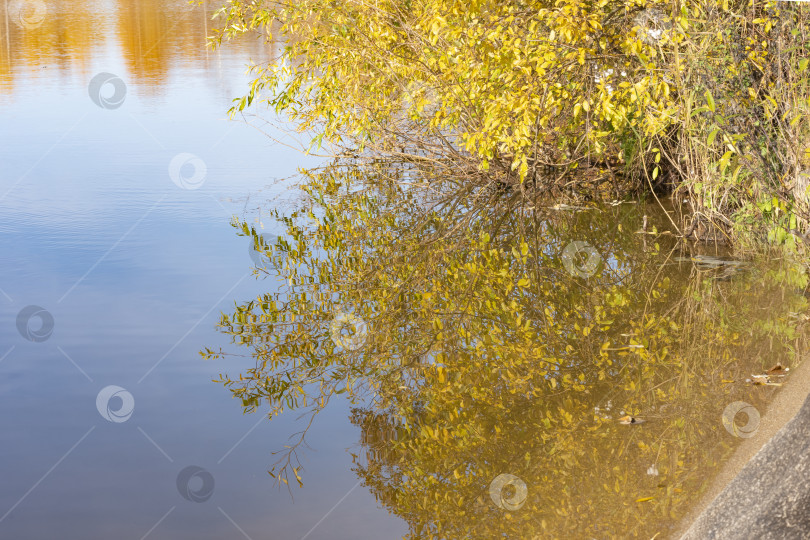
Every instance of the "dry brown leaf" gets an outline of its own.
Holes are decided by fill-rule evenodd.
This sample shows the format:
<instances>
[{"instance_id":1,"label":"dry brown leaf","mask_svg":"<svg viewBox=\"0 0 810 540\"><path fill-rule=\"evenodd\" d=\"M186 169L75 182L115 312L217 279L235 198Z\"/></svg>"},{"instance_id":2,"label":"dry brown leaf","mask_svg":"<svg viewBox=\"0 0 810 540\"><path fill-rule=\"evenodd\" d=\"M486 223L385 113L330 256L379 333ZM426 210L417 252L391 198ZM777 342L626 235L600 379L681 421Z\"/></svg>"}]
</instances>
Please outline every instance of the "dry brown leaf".
<instances>
[{"instance_id":1,"label":"dry brown leaf","mask_svg":"<svg viewBox=\"0 0 810 540\"><path fill-rule=\"evenodd\" d=\"M646 422L646 420L640 418L634 417L628 415L623 417L619 418L618 422L625 425L629 425L640 424Z\"/></svg>"}]
</instances>

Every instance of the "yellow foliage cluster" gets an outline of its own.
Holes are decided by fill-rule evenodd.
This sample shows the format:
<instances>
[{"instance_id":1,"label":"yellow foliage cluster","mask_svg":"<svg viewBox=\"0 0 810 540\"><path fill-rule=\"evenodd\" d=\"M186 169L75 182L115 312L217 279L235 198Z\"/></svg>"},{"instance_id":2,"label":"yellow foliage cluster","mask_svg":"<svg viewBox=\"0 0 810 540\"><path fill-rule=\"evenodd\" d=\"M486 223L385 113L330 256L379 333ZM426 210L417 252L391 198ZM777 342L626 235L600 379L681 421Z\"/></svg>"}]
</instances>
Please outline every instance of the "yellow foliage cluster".
<instances>
[{"instance_id":1,"label":"yellow foliage cluster","mask_svg":"<svg viewBox=\"0 0 810 540\"><path fill-rule=\"evenodd\" d=\"M258 67L249 95L236 105L241 110L267 89L266 99L304 129L312 129L326 140L383 146L406 142L410 136L443 137L449 145L478 157L485 169L493 160L517 170L523 178L539 159L575 158L585 150L599 156L606 150L605 137L633 126L649 134L660 132L674 114L669 85L658 65L662 46L678 44L686 16L678 15L676 27L656 19L670 8L642 1L572 0L519 2L434 0L374 2L308 0L284 5L267 2L230 2L223 10L227 23L219 38L260 28L287 42L281 62ZM650 25L667 26L662 31Z\"/></svg>"},{"instance_id":2,"label":"yellow foliage cluster","mask_svg":"<svg viewBox=\"0 0 810 540\"><path fill-rule=\"evenodd\" d=\"M217 39L259 29L286 44L279 63L256 67L256 78L248 95L235 106L241 110L260 95L320 140L380 145L408 142L410 137L446 137L446 143L480 158L485 168L492 161L507 164L524 178L538 160L558 165L587 155L599 157L620 142L617 137L633 135L644 141L681 121L683 96L687 91L689 63L704 60L693 56L695 38L705 33L712 13L722 12L728 35L744 36L749 46L748 62L761 71L765 69L768 35L779 13L768 3L672 1L621 0L491 1L421 0L373 2L313 0L285 3L231 0L220 12L225 22ZM738 62L728 62L722 67L733 72L745 68Z\"/></svg>"}]
</instances>

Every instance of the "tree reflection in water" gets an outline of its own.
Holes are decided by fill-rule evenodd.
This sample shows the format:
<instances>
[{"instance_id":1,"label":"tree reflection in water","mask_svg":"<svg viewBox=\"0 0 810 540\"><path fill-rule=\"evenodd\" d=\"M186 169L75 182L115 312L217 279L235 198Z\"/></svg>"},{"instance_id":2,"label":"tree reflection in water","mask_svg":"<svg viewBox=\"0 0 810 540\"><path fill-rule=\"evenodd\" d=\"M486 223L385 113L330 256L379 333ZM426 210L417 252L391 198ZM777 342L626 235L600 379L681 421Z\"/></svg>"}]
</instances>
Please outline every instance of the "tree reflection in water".
<instances>
[{"instance_id":1,"label":"tree reflection in water","mask_svg":"<svg viewBox=\"0 0 810 540\"><path fill-rule=\"evenodd\" d=\"M713 472L738 441L724 427L720 417L728 404L744 400L761 411L775 389L745 384L745 378L777 363L794 366L801 335L794 316L806 307L804 266L786 261L729 266L692 264L687 246L671 235L640 233L644 213L651 214L647 231L663 230L669 220L650 206L634 204L562 210L519 192L441 190L447 182L418 182L403 190L401 168L376 163L362 167L334 166L308 175L303 184L309 201L289 216L275 215L287 231L271 245L261 246L269 260L267 272L283 278L284 287L245 303L221 319L221 329L255 356L256 367L237 377L221 379L248 411L274 416L286 409L307 410L313 419L336 395L345 393L354 405L351 421L362 430L355 471L383 506L409 523L410 538L650 537L667 531L698 497ZM300 436L270 472L286 483L291 475L301 482ZM573 241L592 246L598 265L587 252L567 261L561 255ZM334 340L336 314L349 330ZM259 235L246 223L234 223L242 235ZM640 421L623 426L618 419L626 414ZM227 356L227 352L206 350L207 357ZM593 272L571 272L571 265Z\"/></svg>"}]
</instances>

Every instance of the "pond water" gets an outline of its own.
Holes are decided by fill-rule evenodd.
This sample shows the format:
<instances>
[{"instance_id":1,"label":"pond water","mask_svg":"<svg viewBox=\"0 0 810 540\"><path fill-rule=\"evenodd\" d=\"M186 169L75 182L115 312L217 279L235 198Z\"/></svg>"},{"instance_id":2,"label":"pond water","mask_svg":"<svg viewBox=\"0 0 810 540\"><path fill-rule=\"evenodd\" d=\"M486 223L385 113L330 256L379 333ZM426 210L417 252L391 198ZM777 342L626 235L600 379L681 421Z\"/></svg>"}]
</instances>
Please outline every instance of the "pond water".
<instances>
[{"instance_id":1,"label":"pond water","mask_svg":"<svg viewBox=\"0 0 810 540\"><path fill-rule=\"evenodd\" d=\"M275 51L261 40L244 40L215 51L204 47L214 6L190 6L183 0L52 2L2 0L0 28L0 360L0 538L261 538L284 539L667 537L735 446L753 431L774 392L789 380L804 347L805 266L789 260L738 260L733 253L683 246L666 233L670 221L652 204L465 210L468 201L444 201L429 188L389 189L374 168L334 168L317 177L294 180L312 185L313 200L302 199L288 178L321 162L269 139L288 136L260 119L228 121L230 101L244 92L248 61L268 62ZM279 488L268 472L304 428L308 447L296 452L304 487ZM330 398L312 422L292 411L267 420L274 398L317 405L325 389ZM279 222L271 211L289 212L302 205L314 208L295 222ZM255 253L253 235L266 236L266 259ZM237 354L203 360L205 348ZM335 322L352 326L342 338Z\"/></svg>"},{"instance_id":2,"label":"pond water","mask_svg":"<svg viewBox=\"0 0 810 540\"><path fill-rule=\"evenodd\" d=\"M584 207L483 205L475 197L447 198L440 187L393 189L390 181L405 183L408 170L330 167L306 182L315 202L267 251L271 275L282 275L287 282L225 316L221 328L233 337L232 352L251 353L259 368L223 380L248 411L322 401L346 391L356 401L351 420L362 430L355 470L385 506L408 522L410 538L666 538L707 487L718 468L740 441L757 433L768 401L789 378L805 348L806 273L803 264L786 260L737 260L728 252L685 245L663 232L670 221L655 206L638 203Z\"/></svg>"},{"instance_id":3,"label":"pond water","mask_svg":"<svg viewBox=\"0 0 810 540\"><path fill-rule=\"evenodd\" d=\"M291 496L266 473L297 424L294 415L271 424L257 415L246 415L221 387L210 382L223 370L241 370L241 365L201 361L199 349L223 342L214 328L220 312L263 291L267 285L251 277L250 242L235 235L229 223L232 215L260 217L287 193L276 181L315 161L269 139L243 122L228 121L226 111L245 86L247 62L269 58L273 51L260 42L246 42L217 51L204 48L209 13L184 1L47 1L41 22L34 8L21 23L12 0L0 0L0 25L0 319L0 538L301 538L316 539L397 537L406 530L401 521L388 515L368 491L358 486L346 449L357 444L358 433L348 419L348 408L335 411L311 433L308 486ZM188 466L202 467L216 483L209 499L199 503L185 499L177 488L178 474ZM108 421L97 408L99 392L114 384L132 396L134 409L126 421ZM181 178L200 185L188 190L174 183L168 167L179 154L194 154L205 165L205 177L196 182L193 158L181 158ZM29 305L41 306L53 320L52 329L40 329L42 317L35 316L23 327L36 341L27 340L17 328L18 315ZM106 108L91 100L89 86L99 72L115 75L126 87L119 101L114 80L100 89ZM120 392L108 392L111 412L130 408ZM193 491L207 490L202 472L189 479Z\"/></svg>"}]
</instances>

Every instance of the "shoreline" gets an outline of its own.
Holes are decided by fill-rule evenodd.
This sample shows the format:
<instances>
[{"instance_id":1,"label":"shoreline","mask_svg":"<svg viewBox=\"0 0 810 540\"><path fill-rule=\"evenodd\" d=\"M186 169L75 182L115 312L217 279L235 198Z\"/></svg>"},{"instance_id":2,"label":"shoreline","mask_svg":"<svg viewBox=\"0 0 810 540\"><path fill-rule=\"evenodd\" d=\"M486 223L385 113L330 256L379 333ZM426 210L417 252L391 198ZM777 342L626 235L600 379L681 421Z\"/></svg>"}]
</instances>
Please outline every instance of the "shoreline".
<instances>
[{"instance_id":1,"label":"shoreline","mask_svg":"<svg viewBox=\"0 0 810 540\"><path fill-rule=\"evenodd\" d=\"M795 368L791 368L792 372L785 384L778 391L761 416L759 427L754 437L743 440L727 461L722 466L719 471L711 481L707 490L700 499L679 522L674 532L669 538L681 538L700 515L728 485L763 446L788 422L797 414L810 393L810 367L805 366L808 362L804 361Z\"/></svg>"}]
</instances>

